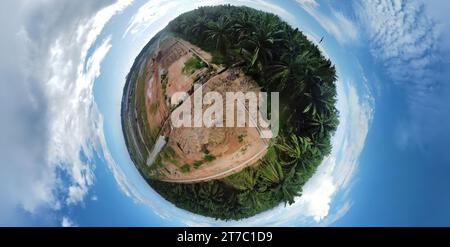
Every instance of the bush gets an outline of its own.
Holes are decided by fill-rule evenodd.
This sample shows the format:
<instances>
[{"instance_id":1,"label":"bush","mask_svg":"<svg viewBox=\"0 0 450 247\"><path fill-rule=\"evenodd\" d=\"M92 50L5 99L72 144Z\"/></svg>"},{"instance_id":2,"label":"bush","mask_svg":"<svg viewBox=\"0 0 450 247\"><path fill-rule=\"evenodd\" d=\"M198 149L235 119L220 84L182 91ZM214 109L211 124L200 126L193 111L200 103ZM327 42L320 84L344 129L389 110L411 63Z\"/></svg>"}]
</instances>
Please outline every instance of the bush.
<instances>
[{"instance_id":1,"label":"bush","mask_svg":"<svg viewBox=\"0 0 450 247\"><path fill-rule=\"evenodd\" d=\"M180 167L180 169L182 173L186 173L190 172L190 168L189 164L184 164L184 165Z\"/></svg>"},{"instance_id":2,"label":"bush","mask_svg":"<svg viewBox=\"0 0 450 247\"><path fill-rule=\"evenodd\" d=\"M203 161L206 162L210 162L215 160L216 158L214 155L210 154L206 154L204 157Z\"/></svg>"}]
</instances>

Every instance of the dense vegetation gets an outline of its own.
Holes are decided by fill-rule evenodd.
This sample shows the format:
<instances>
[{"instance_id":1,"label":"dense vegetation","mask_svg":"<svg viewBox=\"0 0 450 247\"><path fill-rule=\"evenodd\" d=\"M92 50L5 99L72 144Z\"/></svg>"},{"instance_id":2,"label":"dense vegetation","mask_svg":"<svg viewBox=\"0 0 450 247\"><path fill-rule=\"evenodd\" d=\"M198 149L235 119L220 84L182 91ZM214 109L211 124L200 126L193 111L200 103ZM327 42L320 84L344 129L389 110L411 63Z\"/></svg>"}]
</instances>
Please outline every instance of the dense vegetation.
<instances>
[{"instance_id":1,"label":"dense vegetation","mask_svg":"<svg viewBox=\"0 0 450 247\"><path fill-rule=\"evenodd\" d=\"M335 107L336 99L336 75L335 68L329 60L323 57L317 46L311 43L298 29L294 29L275 15L244 7L220 6L216 7L203 7L180 16L169 24L170 31L212 53L214 62L228 66L237 65L244 67L245 71L257 81L264 91L279 91L281 100L281 134L276 140L272 140L268 153L259 163L225 179L195 184L176 184L150 180L150 184L167 199L180 207L195 213L226 220L245 218L274 207L283 202L290 204L294 202L294 198L301 195L302 187L313 174L325 156L331 152L330 138L338 126L338 113Z\"/></svg>"},{"instance_id":2,"label":"dense vegetation","mask_svg":"<svg viewBox=\"0 0 450 247\"><path fill-rule=\"evenodd\" d=\"M183 73L190 75L196 71L204 67L206 67L206 65L198 56L194 55L192 57L185 62L183 69Z\"/></svg>"}]
</instances>

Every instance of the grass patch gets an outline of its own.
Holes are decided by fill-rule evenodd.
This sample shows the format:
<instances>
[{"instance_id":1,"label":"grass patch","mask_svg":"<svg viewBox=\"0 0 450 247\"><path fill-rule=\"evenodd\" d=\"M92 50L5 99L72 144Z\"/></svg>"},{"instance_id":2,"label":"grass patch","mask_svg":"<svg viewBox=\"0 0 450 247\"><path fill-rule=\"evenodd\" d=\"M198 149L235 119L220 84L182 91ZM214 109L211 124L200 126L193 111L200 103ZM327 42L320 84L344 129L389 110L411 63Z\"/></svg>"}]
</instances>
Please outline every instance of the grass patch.
<instances>
[{"instance_id":1,"label":"grass patch","mask_svg":"<svg viewBox=\"0 0 450 247\"><path fill-rule=\"evenodd\" d=\"M217 158L216 157L208 152L208 154L205 154L204 158L202 160L196 161L193 163L193 167L196 169L200 168L203 164L213 161Z\"/></svg>"},{"instance_id":2,"label":"grass patch","mask_svg":"<svg viewBox=\"0 0 450 247\"><path fill-rule=\"evenodd\" d=\"M163 74L161 76L161 82L163 94L165 97L167 93L166 93L168 81L168 77L167 73Z\"/></svg>"},{"instance_id":3,"label":"grass patch","mask_svg":"<svg viewBox=\"0 0 450 247\"><path fill-rule=\"evenodd\" d=\"M204 161L202 160L198 161L196 161L193 163L193 167L196 169L200 168L204 163Z\"/></svg>"},{"instance_id":4,"label":"grass patch","mask_svg":"<svg viewBox=\"0 0 450 247\"><path fill-rule=\"evenodd\" d=\"M243 142L245 137L247 136L243 134L242 134L238 136L238 140L240 144L241 143Z\"/></svg>"},{"instance_id":5,"label":"grass patch","mask_svg":"<svg viewBox=\"0 0 450 247\"><path fill-rule=\"evenodd\" d=\"M151 115L152 114L156 114L157 111L159 107L159 101L157 102L152 104L150 108Z\"/></svg>"},{"instance_id":6,"label":"grass patch","mask_svg":"<svg viewBox=\"0 0 450 247\"><path fill-rule=\"evenodd\" d=\"M241 149L241 153L244 154L245 154L248 149L248 145L246 146Z\"/></svg>"},{"instance_id":7,"label":"grass patch","mask_svg":"<svg viewBox=\"0 0 450 247\"><path fill-rule=\"evenodd\" d=\"M214 155L210 154L206 154L204 157L203 161L206 162L210 162L215 160L216 158Z\"/></svg>"},{"instance_id":8,"label":"grass patch","mask_svg":"<svg viewBox=\"0 0 450 247\"><path fill-rule=\"evenodd\" d=\"M202 68L206 67L206 63L203 62L198 56L194 54L193 56L186 61L182 70L183 73L189 75L193 74L196 71Z\"/></svg>"},{"instance_id":9,"label":"grass patch","mask_svg":"<svg viewBox=\"0 0 450 247\"><path fill-rule=\"evenodd\" d=\"M149 125L147 118L147 112L145 100L145 76L144 74L140 74L136 80L135 92L134 95L135 96L134 101L134 105L137 111L137 125L139 125L143 138L143 143L148 149L152 148L155 142L156 138L155 133L153 133L152 129ZM145 148L141 150L141 153L145 153L146 149ZM136 137L140 135L136 133ZM156 106L155 105L156 109L160 106Z\"/></svg>"},{"instance_id":10,"label":"grass patch","mask_svg":"<svg viewBox=\"0 0 450 247\"><path fill-rule=\"evenodd\" d=\"M219 52L215 51L213 51L212 54L212 58L211 63L218 65L221 65L226 64L226 61L224 57Z\"/></svg>"},{"instance_id":11,"label":"grass patch","mask_svg":"<svg viewBox=\"0 0 450 247\"><path fill-rule=\"evenodd\" d=\"M190 167L189 164L184 164L184 165L180 167L181 172L184 173L188 173L190 171Z\"/></svg>"},{"instance_id":12,"label":"grass patch","mask_svg":"<svg viewBox=\"0 0 450 247\"><path fill-rule=\"evenodd\" d=\"M178 157L175 151L171 146L168 146L161 152L160 156L161 155L163 161L168 161L178 166L179 165L178 158Z\"/></svg>"}]
</instances>

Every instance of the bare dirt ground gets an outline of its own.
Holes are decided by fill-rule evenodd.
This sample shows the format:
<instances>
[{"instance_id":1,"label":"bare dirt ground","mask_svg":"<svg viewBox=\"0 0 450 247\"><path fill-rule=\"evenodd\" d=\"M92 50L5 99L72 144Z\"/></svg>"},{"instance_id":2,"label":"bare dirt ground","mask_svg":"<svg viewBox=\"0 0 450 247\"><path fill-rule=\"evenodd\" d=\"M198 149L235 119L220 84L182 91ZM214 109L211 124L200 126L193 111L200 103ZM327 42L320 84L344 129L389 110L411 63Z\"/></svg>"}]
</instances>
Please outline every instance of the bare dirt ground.
<instances>
[{"instance_id":1,"label":"bare dirt ground","mask_svg":"<svg viewBox=\"0 0 450 247\"><path fill-rule=\"evenodd\" d=\"M266 154L267 145L260 137L258 130L252 127L248 127L248 121L246 127L238 128L239 127L231 128L221 127L211 128L167 128L168 142L166 148L176 151L176 162L170 161L165 161L162 172L164 176L163 181L183 183L189 183L205 181L222 178L238 172L247 167L253 164ZM204 94L210 91L215 91L224 95L227 92L235 92L260 91L256 83L239 70L234 69L225 72L212 78L204 85L203 90ZM216 158L213 160L205 161L205 157L209 155ZM189 166L189 171L182 171L181 166ZM202 164L198 167L195 165L201 161Z\"/></svg>"},{"instance_id":2,"label":"bare dirt ground","mask_svg":"<svg viewBox=\"0 0 450 247\"><path fill-rule=\"evenodd\" d=\"M195 78L207 72L209 68L205 68L198 70L191 75L187 75L182 72L185 62L192 57L192 53L188 53L172 64L168 69L168 81L166 94L170 99L176 92L188 92L192 88Z\"/></svg>"},{"instance_id":3,"label":"bare dirt ground","mask_svg":"<svg viewBox=\"0 0 450 247\"><path fill-rule=\"evenodd\" d=\"M213 57L208 53L195 46L188 42L183 40L177 40L177 42L173 44L171 49L173 49L176 53L180 54L179 58L175 61L167 68L168 76L168 82L166 94L170 98L177 92L185 92L189 91L192 87L195 79L203 74L208 72L209 68L205 68L201 69L190 75L183 74L183 69L184 65L194 54L198 56L206 63L210 63Z\"/></svg>"},{"instance_id":4,"label":"bare dirt ground","mask_svg":"<svg viewBox=\"0 0 450 247\"><path fill-rule=\"evenodd\" d=\"M148 63L146 70L147 70L145 88L145 98L146 110L148 125L151 135L154 140L156 138L162 125L166 119L169 115L169 110L166 104L164 95L161 83L160 72L159 64L157 60L153 60Z\"/></svg>"},{"instance_id":5,"label":"bare dirt ground","mask_svg":"<svg viewBox=\"0 0 450 247\"><path fill-rule=\"evenodd\" d=\"M170 153L174 157L163 159L155 171L159 180L171 182L190 183L205 181L222 178L240 171L253 164L266 154L267 145L260 137L258 129L249 126L238 128L173 128L170 122L170 110L169 99L175 92L187 92L192 89L195 78L212 73L212 77L207 77L203 87L204 94L210 91L215 91L225 95L226 92L244 92L251 91L260 92L257 84L239 69L231 69L217 75L215 67L209 66L212 58L210 54L185 41L173 38L169 38L160 44L156 51L148 59L145 70L145 84L144 89L146 117L152 140L156 140L161 134L166 137L167 143L160 153L161 157ZM200 57L208 66L195 72L191 75L183 74L184 63L194 55Z\"/></svg>"},{"instance_id":6,"label":"bare dirt ground","mask_svg":"<svg viewBox=\"0 0 450 247\"><path fill-rule=\"evenodd\" d=\"M189 76L183 74L182 71L184 64L193 54L190 50L189 43L183 44L177 39L173 38L169 38L160 44L158 48L148 59L145 70L145 103L147 120L151 135L151 139L155 140L157 138L162 126L170 114L169 108L167 100L176 92L187 92L192 86L194 77L198 75L197 72ZM165 75L165 81L162 80Z\"/></svg>"},{"instance_id":7,"label":"bare dirt ground","mask_svg":"<svg viewBox=\"0 0 450 247\"><path fill-rule=\"evenodd\" d=\"M211 63L212 59L212 55L211 54L207 52L202 50L202 49L197 46L194 45L187 41L183 40L179 40L181 44L182 44L190 49L197 54L208 63Z\"/></svg>"}]
</instances>

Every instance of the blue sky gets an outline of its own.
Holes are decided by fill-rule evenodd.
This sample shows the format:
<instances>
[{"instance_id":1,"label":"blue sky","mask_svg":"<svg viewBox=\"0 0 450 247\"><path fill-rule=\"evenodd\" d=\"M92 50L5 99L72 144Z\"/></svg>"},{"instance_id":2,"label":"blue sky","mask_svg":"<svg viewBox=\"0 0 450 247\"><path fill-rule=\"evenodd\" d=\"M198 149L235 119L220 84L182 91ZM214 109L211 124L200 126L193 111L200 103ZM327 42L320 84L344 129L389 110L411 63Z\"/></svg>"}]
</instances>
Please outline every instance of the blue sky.
<instances>
[{"instance_id":1,"label":"blue sky","mask_svg":"<svg viewBox=\"0 0 450 247\"><path fill-rule=\"evenodd\" d=\"M450 5L436 1L409 0L389 1L344 1L295 0L289 1L251 0L227 1L153 0L106 0L94 2L49 1L30 4L19 1L5 1L5 9L18 9L17 15L0 15L9 18L11 26L5 28L9 38L1 41L0 47L9 47L3 54L11 54L12 59L0 61L2 113L10 116L2 125L0 180L2 184L0 198L4 203L0 208L0 225L129 226L235 225L338 226L417 226L450 225L450 178L449 131L444 127L450 124L448 69L449 35L444 9L449 9ZM222 222L192 214L177 208L164 200L147 185L132 164L125 147L120 125L120 100L125 78L136 56L152 36L178 15L199 6L225 3L245 5L278 14L291 25L300 28L314 43L325 37L320 49L336 65L338 73L338 107L341 113L341 123L333 141L333 154L325 159L318 171L305 187L303 195L295 204L286 208L280 207L240 222ZM16 82L13 87L4 85L8 81ZM43 14L50 8L55 15Z\"/></svg>"}]
</instances>

